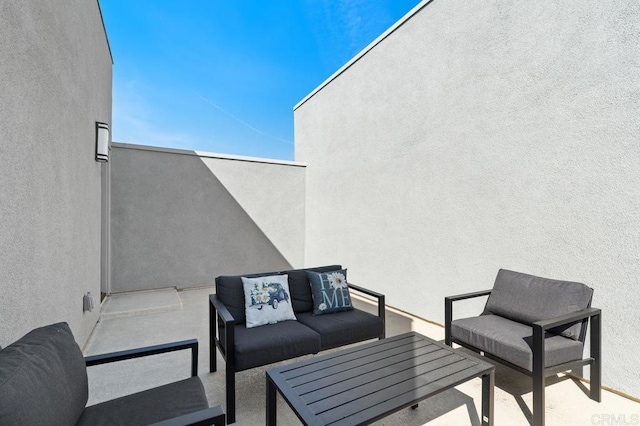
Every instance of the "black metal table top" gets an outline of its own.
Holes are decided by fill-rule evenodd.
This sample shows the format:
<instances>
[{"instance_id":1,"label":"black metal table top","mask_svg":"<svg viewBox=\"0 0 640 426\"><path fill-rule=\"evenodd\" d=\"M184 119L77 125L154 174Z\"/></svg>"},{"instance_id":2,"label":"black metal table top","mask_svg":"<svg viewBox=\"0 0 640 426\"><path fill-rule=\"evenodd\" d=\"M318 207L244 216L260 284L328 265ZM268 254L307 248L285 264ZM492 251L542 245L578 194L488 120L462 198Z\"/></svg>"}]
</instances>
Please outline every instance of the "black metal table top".
<instances>
[{"instance_id":1,"label":"black metal table top","mask_svg":"<svg viewBox=\"0 0 640 426\"><path fill-rule=\"evenodd\" d=\"M267 386L274 385L303 422L308 425L341 425L368 424L398 410L415 405L422 400L476 377L486 376L494 371L494 366L474 356L452 348L414 332L410 332L276 368L267 371Z\"/></svg>"}]
</instances>

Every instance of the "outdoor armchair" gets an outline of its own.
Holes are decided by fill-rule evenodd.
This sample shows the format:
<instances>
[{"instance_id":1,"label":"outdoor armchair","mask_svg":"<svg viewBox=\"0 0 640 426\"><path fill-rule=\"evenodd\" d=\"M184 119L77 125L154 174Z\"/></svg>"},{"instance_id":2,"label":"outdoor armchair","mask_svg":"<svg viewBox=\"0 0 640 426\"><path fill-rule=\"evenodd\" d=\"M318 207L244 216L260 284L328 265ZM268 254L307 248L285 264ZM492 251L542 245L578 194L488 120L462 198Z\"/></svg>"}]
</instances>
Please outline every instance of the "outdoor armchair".
<instances>
[{"instance_id":1,"label":"outdoor armchair","mask_svg":"<svg viewBox=\"0 0 640 426\"><path fill-rule=\"evenodd\" d=\"M594 290L581 283L553 280L501 269L498 273L493 289L454 296L445 298L445 343L450 346L454 342L533 378L533 426L544 426L545 392L545 377L586 365L590 366L590 398L600 403L601 398L601 310L590 307ZM480 316L453 320L453 302L489 295L483 312ZM583 358L583 352L588 320L591 324L590 333L590 355Z\"/></svg>"},{"instance_id":2,"label":"outdoor armchair","mask_svg":"<svg viewBox=\"0 0 640 426\"><path fill-rule=\"evenodd\" d=\"M16 342L0 351L0 424L59 425L142 425L157 424L166 426L173 425L225 425L225 414L220 406L209 407L202 383L197 376L197 361L198 343L196 339L94 356L84 357L67 323L58 323L33 330ZM191 349L191 377L183 380L97 404L85 408L88 398L88 380L86 367L96 365L168 352Z\"/></svg>"}]
</instances>

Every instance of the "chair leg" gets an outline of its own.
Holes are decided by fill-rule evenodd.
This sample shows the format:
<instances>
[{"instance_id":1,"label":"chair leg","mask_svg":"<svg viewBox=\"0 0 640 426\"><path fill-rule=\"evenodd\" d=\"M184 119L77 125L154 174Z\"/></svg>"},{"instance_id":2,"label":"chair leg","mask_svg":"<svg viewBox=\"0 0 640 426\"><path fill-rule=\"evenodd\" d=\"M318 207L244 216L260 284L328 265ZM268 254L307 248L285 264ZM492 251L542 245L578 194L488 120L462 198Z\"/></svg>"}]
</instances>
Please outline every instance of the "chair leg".
<instances>
[{"instance_id":1,"label":"chair leg","mask_svg":"<svg viewBox=\"0 0 640 426\"><path fill-rule=\"evenodd\" d=\"M236 418L235 405L235 373L227 368L226 375L226 406L227 424L235 423Z\"/></svg>"},{"instance_id":2,"label":"chair leg","mask_svg":"<svg viewBox=\"0 0 640 426\"><path fill-rule=\"evenodd\" d=\"M382 320L383 330L382 328L382 333L379 338L380 341L386 337L386 307L385 296L380 296L378 299L378 315Z\"/></svg>"},{"instance_id":3,"label":"chair leg","mask_svg":"<svg viewBox=\"0 0 640 426\"><path fill-rule=\"evenodd\" d=\"M217 371L217 367L216 346L215 342L216 336L216 311L214 308L212 303L209 303L209 350L210 368L210 372L212 373Z\"/></svg>"},{"instance_id":4,"label":"chair leg","mask_svg":"<svg viewBox=\"0 0 640 426\"><path fill-rule=\"evenodd\" d=\"M217 365L216 348L215 344L212 345L210 349L210 372L212 373L217 371Z\"/></svg>"},{"instance_id":5,"label":"chair leg","mask_svg":"<svg viewBox=\"0 0 640 426\"><path fill-rule=\"evenodd\" d=\"M533 327L533 345L532 349L533 355L532 365L533 397L533 426L545 426L545 359L544 330L540 327Z\"/></svg>"},{"instance_id":6,"label":"chair leg","mask_svg":"<svg viewBox=\"0 0 640 426\"><path fill-rule=\"evenodd\" d=\"M452 302L449 298L445 298L445 344L451 347L452 345L451 331L452 313Z\"/></svg>"},{"instance_id":7,"label":"chair leg","mask_svg":"<svg viewBox=\"0 0 640 426\"><path fill-rule=\"evenodd\" d=\"M545 426L545 381L544 372L533 376L533 421L532 426Z\"/></svg>"},{"instance_id":8,"label":"chair leg","mask_svg":"<svg viewBox=\"0 0 640 426\"><path fill-rule=\"evenodd\" d=\"M590 355L593 359L593 362L590 367L590 398L595 401L601 402L601 314L591 317L590 349Z\"/></svg>"}]
</instances>

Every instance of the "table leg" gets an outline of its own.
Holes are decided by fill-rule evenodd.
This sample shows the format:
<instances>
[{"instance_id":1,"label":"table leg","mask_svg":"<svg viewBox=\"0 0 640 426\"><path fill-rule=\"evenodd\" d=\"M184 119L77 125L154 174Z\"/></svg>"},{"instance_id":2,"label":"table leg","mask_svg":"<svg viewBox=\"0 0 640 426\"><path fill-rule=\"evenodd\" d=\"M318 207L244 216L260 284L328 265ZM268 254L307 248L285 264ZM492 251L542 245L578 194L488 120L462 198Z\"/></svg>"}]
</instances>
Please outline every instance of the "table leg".
<instances>
[{"instance_id":1,"label":"table leg","mask_svg":"<svg viewBox=\"0 0 640 426\"><path fill-rule=\"evenodd\" d=\"M481 424L484 426L493 426L494 422L493 420L494 416L494 385L495 381L494 376L494 369L488 374L482 376L482 420Z\"/></svg>"},{"instance_id":2,"label":"table leg","mask_svg":"<svg viewBox=\"0 0 640 426\"><path fill-rule=\"evenodd\" d=\"M266 426L275 426L277 422L276 413L277 406L276 392L276 388L268 374L267 373L266 382Z\"/></svg>"}]
</instances>

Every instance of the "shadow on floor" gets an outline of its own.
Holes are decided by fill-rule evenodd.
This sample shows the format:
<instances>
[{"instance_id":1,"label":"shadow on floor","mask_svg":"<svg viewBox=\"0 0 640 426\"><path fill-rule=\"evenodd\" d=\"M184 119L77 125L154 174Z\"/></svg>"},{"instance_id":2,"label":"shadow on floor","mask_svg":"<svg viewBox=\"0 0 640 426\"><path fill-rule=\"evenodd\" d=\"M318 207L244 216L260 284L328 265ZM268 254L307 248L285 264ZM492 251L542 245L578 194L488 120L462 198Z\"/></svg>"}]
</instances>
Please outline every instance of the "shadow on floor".
<instances>
[{"instance_id":1,"label":"shadow on floor","mask_svg":"<svg viewBox=\"0 0 640 426\"><path fill-rule=\"evenodd\" d=\"M492 364L495 366L495 386L511 396L519 407L527 421L531 425L533 424L532 415L532 411L523 396L528 394L532 395L533 385L532 378L501 364L487 358L482 357L483 360ZM571 377L562 375L555 375L546 378L546 389L562 382L571 381L584 393L586 398L589 398L589 389L581 381ZM476 353L463 347L458 347L458 349L474 356L480 356Z\"/></svg>"}]
</instances>

